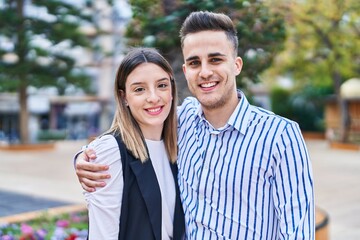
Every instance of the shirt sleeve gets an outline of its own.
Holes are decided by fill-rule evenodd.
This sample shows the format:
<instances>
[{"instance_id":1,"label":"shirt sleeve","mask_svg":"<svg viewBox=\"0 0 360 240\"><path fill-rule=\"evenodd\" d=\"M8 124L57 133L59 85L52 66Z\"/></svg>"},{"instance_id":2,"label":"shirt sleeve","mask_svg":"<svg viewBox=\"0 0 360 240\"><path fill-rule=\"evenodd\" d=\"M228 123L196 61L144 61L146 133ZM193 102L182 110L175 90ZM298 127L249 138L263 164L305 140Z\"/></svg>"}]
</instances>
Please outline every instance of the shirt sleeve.
<instances>
[{"instance_id":1,"label":"shirt sleeve","mask_svg":"<svg viewBox=\"0 0 360 240\"><path fill-rule=\"evenodd\" d=\"M105 180L106 186L102 188L97 188L95 192L83 192L88 206L89 224L89 240L105 239L109 240L118 239L119 224L123 190L123 176L120 152L115 138L111 135L105 135L100 138L95 140L89 144L89 147L95 150L97 157L94 163L105 164L109 166L108 172L111 176L111 178Z\"/></svg>"},{"instance_id":2,"label":"shirt sleeve","mask_svg":"<svg viewBox=\"0 0 360 240\"><path fill-rule=\"evenodd\" d=\"M85 146L82 146L81 150L76 153L73 158L73 160L74 170L76 168L76 164L77 158L87 147L87 145L83 145Z\"/></svg>"},{"instance_id":3,"label":"shirt sleeve","mask_svg":"<svg viewBox=\"0 0 360 240\"><path fill-rule=\"evenodd\" d=\"M279 226L277 235L279 239L315 239L315 214L314 197L312 167L306 146L300 130L298 124L294 122L290 122L285 129L280 138L276 146L278 151L275 157L278 165L276 170L273 191L274 204Z\"/></svg>"}]
</instances>

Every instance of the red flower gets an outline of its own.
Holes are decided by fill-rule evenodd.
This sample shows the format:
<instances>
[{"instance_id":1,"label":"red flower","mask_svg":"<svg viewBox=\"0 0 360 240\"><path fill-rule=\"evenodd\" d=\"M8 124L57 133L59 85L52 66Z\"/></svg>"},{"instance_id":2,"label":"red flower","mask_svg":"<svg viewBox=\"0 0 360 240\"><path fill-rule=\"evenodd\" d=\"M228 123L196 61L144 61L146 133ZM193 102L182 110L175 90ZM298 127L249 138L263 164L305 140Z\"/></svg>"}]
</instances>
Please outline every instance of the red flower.
<instances>
[{"instance_id":1,"label":"red flower","mask_svg":"<svg viewBox=\"0 0 360 240\"><path fill-rule=\"evenodd\" d=\"M65 239L66 240L76 240L77 236L77 235L73 233L69 235L70 236Z\"/></svg>"}]
</instances>

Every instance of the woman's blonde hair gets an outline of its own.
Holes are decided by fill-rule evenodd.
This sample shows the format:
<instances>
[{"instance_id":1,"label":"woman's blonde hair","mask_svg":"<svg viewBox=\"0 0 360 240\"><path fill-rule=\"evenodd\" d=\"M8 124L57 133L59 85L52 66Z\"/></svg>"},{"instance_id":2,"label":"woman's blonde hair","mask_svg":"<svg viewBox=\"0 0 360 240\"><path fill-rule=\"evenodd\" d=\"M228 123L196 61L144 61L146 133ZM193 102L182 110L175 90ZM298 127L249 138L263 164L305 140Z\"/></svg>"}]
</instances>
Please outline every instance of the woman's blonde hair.
<instances>
[{"instance_id":1,"label":"woman's blonde hair","mask_svg":"<svg viewBox=\"0 0 360 240\"><path fill-rule=\"evenodd\" d=\"M157 65L169 74L171 82L172 100L170 112L164 123L164 126L162 136L168 156L171 162L175 163L177 156L177 115L176 111L177 103L177 91L172 68L165 58L156 50L151 48L142 48L141 47L131 49L122 61L117 71L115 82L114 93L116 104L116 110L112 124L108 132L119 134L127 148L137 158L142 162L146 161L149 157L143 135L138 124L131 113L129 108L126 104L124 98L126 91L125 84L128 76L136 67L143 63L152 63ZM152 73L143 73L147 75Z\"/></svg>"}]
</instances>

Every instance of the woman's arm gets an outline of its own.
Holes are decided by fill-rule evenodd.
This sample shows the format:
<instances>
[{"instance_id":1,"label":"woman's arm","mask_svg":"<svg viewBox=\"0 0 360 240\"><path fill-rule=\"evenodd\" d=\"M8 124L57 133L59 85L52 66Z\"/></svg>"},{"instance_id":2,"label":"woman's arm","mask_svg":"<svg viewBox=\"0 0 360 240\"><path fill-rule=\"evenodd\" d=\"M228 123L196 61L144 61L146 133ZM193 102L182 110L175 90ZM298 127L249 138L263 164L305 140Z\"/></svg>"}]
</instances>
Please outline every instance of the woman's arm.
<instances>
[{"instance_id":1,"label":"woman's arm","mask_svg":"<svg viewBox=\"0 0 360 240\"><path fill-rule=\"evenodd\" d=\"M95 164L100 164L109 166L107 173L111 175L111 178L104 180L107 186L96 188L95 192L83 192L88 205L89 219L89 240L105 239L109 240L114 239L118 239L119 223L121 207L123 187L123 175L119 149L115 138L111 135L106 135L93 141L88 147L95 150L97 157L94 161Z\"/></svg>"}]
</instances>

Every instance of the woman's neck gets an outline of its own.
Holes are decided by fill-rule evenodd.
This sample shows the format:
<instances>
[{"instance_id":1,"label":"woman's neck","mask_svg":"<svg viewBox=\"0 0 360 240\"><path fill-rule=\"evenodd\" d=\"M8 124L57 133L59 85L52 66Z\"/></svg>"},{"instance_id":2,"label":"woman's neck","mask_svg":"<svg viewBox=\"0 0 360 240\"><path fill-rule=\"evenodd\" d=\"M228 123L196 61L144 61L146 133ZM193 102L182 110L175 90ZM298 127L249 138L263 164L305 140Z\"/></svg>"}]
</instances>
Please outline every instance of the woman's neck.
<instances>
[{"instance_id":1,"label":"woman's neck","mask_svg":"<svg viewBox=\"0 0 360 240\"><path fill-rule=\"evenodd\" d=\"M142 128L141 128L144 138L148 140L159 141L163 138L162 137L163 126L152 126L154 127Z\"/></svg>"}]
</instances>

